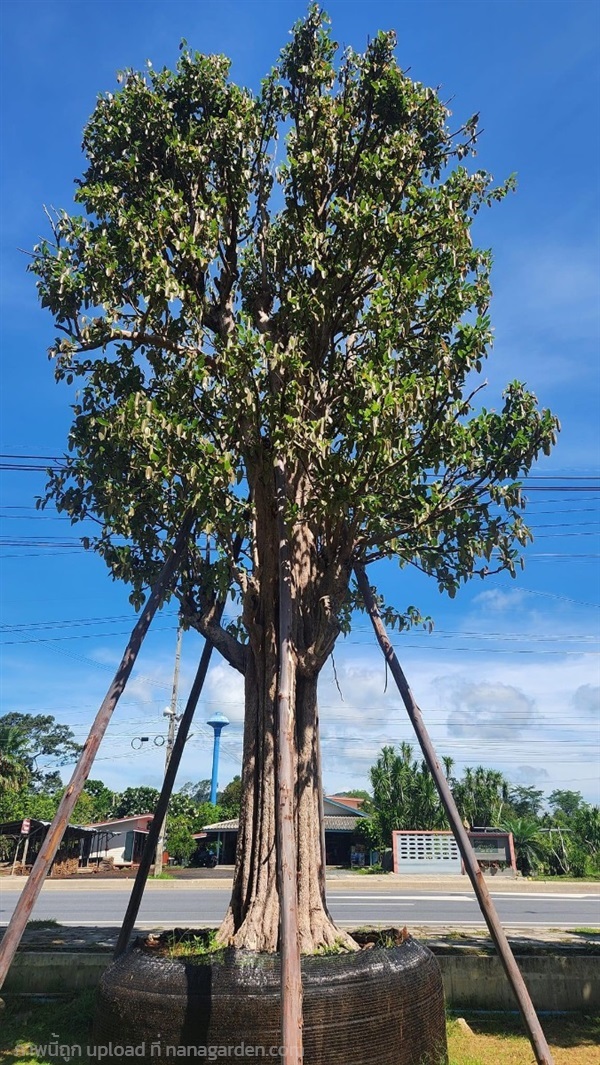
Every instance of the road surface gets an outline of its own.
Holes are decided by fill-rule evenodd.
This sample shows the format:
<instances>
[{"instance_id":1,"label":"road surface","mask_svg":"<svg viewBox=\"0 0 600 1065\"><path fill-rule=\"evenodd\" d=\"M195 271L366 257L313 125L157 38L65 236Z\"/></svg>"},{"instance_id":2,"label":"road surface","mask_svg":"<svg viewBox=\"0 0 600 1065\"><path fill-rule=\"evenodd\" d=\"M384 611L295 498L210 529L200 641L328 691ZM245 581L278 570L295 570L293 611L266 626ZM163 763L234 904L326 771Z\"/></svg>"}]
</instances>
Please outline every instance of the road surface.
<instances>
[{"instance_id":1,"label":"road surface","mask_svg":"<svg viewBox=\"0 0 600 1065\"><path fill-rule=\"evenodd\" d=\"M378 923L393 925L480 927L485 925L472 889L448 890L397 888L387 886L383 889L362 884L354 886L331 886L328 891L328 905L336 922L350 926ZM600 894L592 886L566 885L559 890L532 890L533 885L527 890L492 890L491 894L503 924L511 928L565 928L600 927ZM74 885L56 882L44 885L32 918L54 918L61 923L74 925L113 926L121 923L133 882L97 882L90 886L85 882ZM218 924L224 915L230 896L229 886L196 882L178 883L169 881L148 884L137 923L138 927L164 925ZM22 884L0 882L0 925L6 925L16 904Z\"/></svg>"}]
</instances>

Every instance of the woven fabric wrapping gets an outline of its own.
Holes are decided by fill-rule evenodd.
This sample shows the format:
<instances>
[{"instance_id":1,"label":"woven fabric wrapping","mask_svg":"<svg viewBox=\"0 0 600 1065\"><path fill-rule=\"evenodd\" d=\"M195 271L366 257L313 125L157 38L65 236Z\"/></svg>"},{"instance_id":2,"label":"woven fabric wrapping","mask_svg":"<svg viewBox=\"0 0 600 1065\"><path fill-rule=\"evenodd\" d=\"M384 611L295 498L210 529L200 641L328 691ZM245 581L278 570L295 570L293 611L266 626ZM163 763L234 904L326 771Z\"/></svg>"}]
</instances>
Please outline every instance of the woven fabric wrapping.
<instances>
[{"instance_id":1,"label":"woven fabric wrapping","mask_svg":"<svg viewBox=\"0 0 600 1065\"><path fill-rule=\"evenodd\" d=\"M280 1045L279 986L279 956L230 949L207 963L206 957L186 961L155 956L135 947L107 968L100 985L92 1042L109 1049L103 1061L143 1060L161 1065L178 1060L226 1060L248 1062L280 1060L276 1048ZM443 989L439 967L432 953L410 937L399 947L366 949L355 953L302 958L304 1034L304 1065L443 1065L447 1060Z\"/></svg>"}]
</instances>

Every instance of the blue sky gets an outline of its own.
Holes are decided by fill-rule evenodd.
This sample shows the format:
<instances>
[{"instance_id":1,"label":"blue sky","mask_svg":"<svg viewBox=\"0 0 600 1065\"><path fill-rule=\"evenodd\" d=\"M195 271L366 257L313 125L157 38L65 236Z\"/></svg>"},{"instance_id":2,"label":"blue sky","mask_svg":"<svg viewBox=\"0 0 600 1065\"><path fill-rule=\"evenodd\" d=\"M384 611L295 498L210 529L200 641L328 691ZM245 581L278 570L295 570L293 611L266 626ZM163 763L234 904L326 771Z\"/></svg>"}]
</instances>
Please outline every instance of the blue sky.
<instances>
[{"instance_id":1,"label":"blue sky","mask_svg":"<svg viewBox=\"0 0 600 1065\"><path fill-rule=\"evenodd\" d=\"M396 641L399 654L440 753L455 756L457 769L481 763L500 768L517 783L580 789L589 801L600 801L598 750L599 509L598 354L600 7L592 2L539 0L419 0L329 0L334 36L360 50L377 29L397 29L399 62L417 79L438 87L459 122L480 110L483 131L478 162L499 180L516 171L519 191L477 221L476 240L495 251L493 317L497 340L486 370L489 386L486 406L497 404L503 384L519 376L559 415L563 429L556 451L536 471L529 514L536 536L518 581L500 577L470 585L451 603L418 575L381 565L374 575L390 601L400 608L413 602L436 619L434 635L410 633ZM39 309L24 254L46 230L42 204L69 208L81 163L81 133L99 92L115 89L115 72L125 67L174 65L182 36L197 50L229 54L233 78L254 88L269 69L306 4L292 0L153 1L2 0L2 215L0 452L5 456L51 456L63 453L70 417L68 389L56 385L45 353L54 335L50 318ZM111 581L100 561L80 548L68 522L33 506L44 485L44 473L14 470L19 459L3 459L1 507L3 664L0 709L53 713L83 740L128 636L133 618L126 590ZM352 635L337 647L335 659L343 700L328 668L321 684L325 789L365 786L369 767L383 743L412 738L398 698L384 683L383 670L366 622L360 618ZM152 739L165 733L162 711L169 701L175 646L175 614L169 609L158 618L92 773L116 789L139 783L160 784L164 754ZM214 664L178 782L210 776L210 732L202 722L220 708L232 721L223 736L222 785L240 768L242 705L240 680L223 664ZM184 637L181 695L191 681L202 642L192 633ZM131 749L131 740L145 734L151 739L140 752Z\"/></svg>"}]
</instances>

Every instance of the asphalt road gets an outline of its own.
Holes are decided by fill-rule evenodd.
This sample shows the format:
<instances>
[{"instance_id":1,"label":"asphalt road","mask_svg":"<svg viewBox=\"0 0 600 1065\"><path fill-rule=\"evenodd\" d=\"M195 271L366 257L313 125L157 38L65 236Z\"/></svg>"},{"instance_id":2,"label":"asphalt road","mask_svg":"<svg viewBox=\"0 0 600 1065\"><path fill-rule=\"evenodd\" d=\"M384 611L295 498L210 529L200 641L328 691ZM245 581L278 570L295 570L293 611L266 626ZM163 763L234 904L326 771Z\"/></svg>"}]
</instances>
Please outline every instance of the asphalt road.
<instances>
[{"instance_id":1,"label":"asphalt road","mask_svg":"<svg viewBox=\"0 0 600 1065\"><path fill-rule=\"evenodd\" d=\"M361 886L328 890L328 905L337 923L353 926L375 923L398 925L483 927L484 923L472 890L455 891L403 888L382 891ZM492 896L504 926L516 929L600 927L600 894L594 891L569 891L566 884L564 890L536 893L530 890L492 891ZM121 923L131 888L130 883L94 884L93 889L81 884L76 887L56 883L44 886L33 913L33 918L54 918L64 924L100 926L113 926ZM230 888L215 885L208 889L200 883L180 885L156 883L148 885L136 926L216 924L222 919L229 900ZM20 892L12 884L8 889L0 883L0 925L8 923Z\"/></svg>"}]
</instances>

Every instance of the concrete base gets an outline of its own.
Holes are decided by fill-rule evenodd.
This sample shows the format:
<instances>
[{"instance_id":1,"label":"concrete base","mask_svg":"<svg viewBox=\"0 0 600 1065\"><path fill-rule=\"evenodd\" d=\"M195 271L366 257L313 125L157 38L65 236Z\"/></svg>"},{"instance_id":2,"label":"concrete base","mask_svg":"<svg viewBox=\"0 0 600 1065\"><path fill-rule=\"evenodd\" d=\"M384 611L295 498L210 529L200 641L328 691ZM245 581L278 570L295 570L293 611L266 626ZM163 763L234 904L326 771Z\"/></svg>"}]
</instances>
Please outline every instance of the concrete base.
<instances>
[{"instance_id":1,"label":"concrete base","mask_svg":"<svg viewBox=\"0 0 600 1065\"><path fill-rule=\"evenodd\" d=\"M562 1011L600 1012L600 956L570 955L517 956L518 963L537 1010ZM4 986L4 991L9 994L55 994L75 991L97 986L102 973L112 960L107 953L88 954L65 952L44 953L24 952L16 955ZM453 1009L513 1010L517 1005L498 957L458 953L437 955L442 974L447 1005Z\"/></svg>"},{"instance_id":2,"label":"concrete base","mask_svg":"<svg viewBox=\"0 0 600 1065\"><path fill-rule=\"evenodd\" d=\"M600 956L564 955L545 955L541 956L517 956L516 960L532 999L534 1007L539 1011L576 1011L594 1013L600 1011ZM497 956L483 956L460 954L445 954L437 957L442 973L447 1006L453 1009L476 1010L515 1010L517 1004L500 960Z\"/></svg>"}]
</instances>

